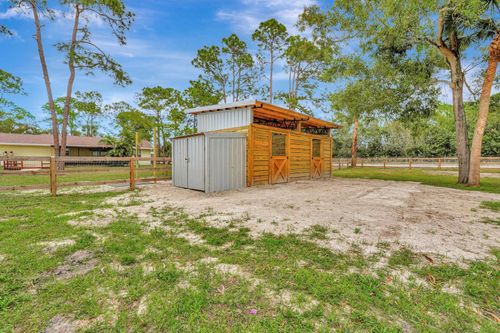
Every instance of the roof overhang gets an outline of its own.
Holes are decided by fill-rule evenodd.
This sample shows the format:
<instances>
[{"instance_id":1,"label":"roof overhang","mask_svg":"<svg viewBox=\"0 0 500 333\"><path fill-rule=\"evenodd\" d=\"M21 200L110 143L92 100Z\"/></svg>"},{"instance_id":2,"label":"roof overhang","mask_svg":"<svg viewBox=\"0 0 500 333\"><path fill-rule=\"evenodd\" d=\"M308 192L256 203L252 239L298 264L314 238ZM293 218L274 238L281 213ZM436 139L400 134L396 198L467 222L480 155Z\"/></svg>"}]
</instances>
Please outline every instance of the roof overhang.
<instances>
[{"instance_id":1,"label":"roof overhang","mask_svg":"<svg viewBox=\"0 0 500 333\"><path fill-rule=\"evenodd\" d=\"M196 114L208 112L212 112L240 108L246 108L251 107L254 111L254 115L270 119L278 117L283 119L301 121L303 125L307 126L338 129L343 127L340 125L307 115L285 108L256 100L248 100L245 101L230 103L206 106L188 109L184 112L191 114Z\"/></svg>"}]
</instances>

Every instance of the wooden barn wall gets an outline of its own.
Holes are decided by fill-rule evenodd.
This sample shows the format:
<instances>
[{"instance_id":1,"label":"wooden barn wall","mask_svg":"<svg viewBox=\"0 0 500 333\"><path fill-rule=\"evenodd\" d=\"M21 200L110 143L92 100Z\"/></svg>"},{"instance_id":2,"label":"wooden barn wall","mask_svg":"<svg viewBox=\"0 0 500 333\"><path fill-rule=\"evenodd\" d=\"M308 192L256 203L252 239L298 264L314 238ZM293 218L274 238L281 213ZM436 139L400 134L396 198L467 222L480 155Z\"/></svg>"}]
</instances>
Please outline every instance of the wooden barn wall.
<instances>
[{"instance_id":1,"label":"wooden barn wall","mask_svg":"<svg viewBox=\"0 0 500 333\"><path fill-rule=\"evenodd\" d=\"M220 130L216 132L236 132L247 133L247 186L269 184L269 180L271 149L271 135L272 131L290 134L288 143L290 175L288 180L292 181L311 178L311 158L312 154L311 139L316 138L321 140L323 165L322 173L323 177L330 177L332 170L332 154L333 143L330 137L307 134L293 131L267 127L267 126L253 124L250 126L245 126Z\"/></svg>"},{"instance_id":2,"label":"wooden barn wall","mask_svg":"<svg viewBox=\"0 0 500 333\"><path fill-rule=\"evenodd\" d=\"M286 130L266 127L266 126L252 124L248 132L248 159L247 182L249 186L254 185L268 184L269 180L271 149L271 132L278 132L290 134L288 143L290 176L289 174L289 180L291 181L311 178L311 157L312 153L311 140L313 138L321 139L322 145L323 170L322 175L325 177L331 177L332 149L332 139L329 137L313 135Z\"/></svg>"},{"instance_id":3,"label":"wooden barn wall","mask_svg":"<svg viewBox=\"0 0 500 333\"><path fill-rule=\"evenodd\" d=\"M271 131L266 128L257 127L252 125L249 143L254 145L250 149L250 156L253 156L253 162L251 162L251 166L253 166L253 170L250 170L249 179L250 177L250 185L269 184L269 175L270 159L271 149L270 145L271 139Z\"/></svg>"},{"instance_id":4,"label":"wooden barn wall","mask_svg":"<svg viewBox=\"0 0 500 333\"><path fill-rule=\"evenodd\" d=\"M290 169L289 180L292 181L302 179L309 179L311 175L311 137L300 133L293 133L293 131L290 135L290 140L289 161Z\"/></svg>"},{"instance_id":5,"label":"wooden barn wall","mask_svg":"<svg viewBox=\"0 0 500 333\"><path fill-rule=\"evenodd\" d=\"M332 159L333 143L333 139L329 137L327 138L323 138L322 141L322 161L323 165L322 174L323 177L331 177L332 175Z\"/></svg>"}]
</instances>

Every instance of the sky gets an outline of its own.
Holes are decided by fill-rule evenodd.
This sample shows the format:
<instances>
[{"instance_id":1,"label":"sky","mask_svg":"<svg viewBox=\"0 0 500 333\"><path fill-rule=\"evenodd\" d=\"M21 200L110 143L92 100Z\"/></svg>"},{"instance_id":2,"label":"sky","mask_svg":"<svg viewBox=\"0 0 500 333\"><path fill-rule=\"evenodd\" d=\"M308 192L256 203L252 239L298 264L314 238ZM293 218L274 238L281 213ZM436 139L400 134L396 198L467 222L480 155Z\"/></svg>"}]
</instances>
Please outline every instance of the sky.
<instances>
[{"instance_id":1,"label":"sky","mask_svg":"<svg viewBox=\"0 0 500 333\"><path fill-rule=\"evenodd\" d=\"M191 64L197 50L206 45L220 44L222 38L236 32L242 39L250 42L252 33L261 21L274 17L287 26L290 31L296 31L294 23L305 6L317 4L326 6L328 2L316 0L181 0L143 0L139 1L125 1L128 8L136 14L135 22L127 35L127 46L120 46L102 23L94 20L90 21L96 43L121 63L132 79L134 84L126 87L115 86L112 79L105 74L98 73L94 76L86 76L82 73L77 73L74 91L100 90L106 103L125 101L133 103L135 94L144 87L158 85L180 89L187 88L190 79L196 79L198 72ZM34 37L34 22L29 14L10 9L7 0L0 0L0 23L7 26L15 32L13 37L0 37L0 68L22 78L27 96L8 96L12 100L32 113L40 120L46 117L41 110L41 106L46 102L46 93ZM44 21L43 34L49 71L55 97L64 96L68 75L68 70L60 53L55 49L54 44L60 41L69 39L71 30L71 17L56 12L55 22ZM276 74L277 81L283 81L287 76Z\"/></svg>"},{"instance_id":2,"label":"sky","mask_svg":"<svg viewBox=\"0 0 500 333\"><path fill-rule=\"evenodd\" d=\"M77 74L74 91L100 90L106 103L125 101L133 104L135 94L144 87L160 85L182 90L189 85L189 80L197 78L199 72L190 64L197 51L205 45L220 44L221 39L235 33L248 42L251 49L255 47L251 42L251 35L260 22L274 17L287 26L290 32L297 32L294 24L305 6L319 5L326 9L333 1L320 0L145 0L125 0L127 7L137 15L131 30L127 34L127 46L120 46L103 23L98 20L90 18L90 22L96 44L112 55L125 69L133 80L133 84L126 87L115 86L112 79L105 74L98 73L94 76L86 76L81 72ZM9 96L14 102L32 113L40 120L46 118L40 108L46 101L46 94L34 37L34 24L30 15L10 8L7 0L0 0L0 24L6 25L14 31L14 37L0 37L0 68L22 78L27 95ZM68 69L61 54L55 49L54 44L60 41L69 39L72 21L70 16L66 16L57 10L55 21L43 20L43 36L54 97L64 96L68 75ZM275 87L285 89L288 77L282 72L275 74ZM445 88L441 99L446 102L451 102L451 97Z\"/></svg>"}]
</instances>

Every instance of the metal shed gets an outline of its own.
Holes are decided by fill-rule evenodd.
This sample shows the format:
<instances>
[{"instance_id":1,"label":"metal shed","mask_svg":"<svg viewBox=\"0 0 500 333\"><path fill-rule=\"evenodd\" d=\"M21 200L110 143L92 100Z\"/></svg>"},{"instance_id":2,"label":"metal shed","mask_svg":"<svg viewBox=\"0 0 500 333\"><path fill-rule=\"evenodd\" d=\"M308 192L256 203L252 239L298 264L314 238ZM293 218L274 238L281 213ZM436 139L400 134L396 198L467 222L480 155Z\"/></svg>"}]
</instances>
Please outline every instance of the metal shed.
<instances>
[{"instance_id":1,"label":"metal shed","mask_svg":"<svg viewBox=\"0 0 500 333\"><path fill-rule=\"evenodd\" d=\"M242 133L225 132L221 133L201 133L188 136L178 137L173 139L173 173L172 177L174 186L198 190L206 192L216 192L233 189L241 188L246 186L246 134Z\"/></svg>"}]
</instances>

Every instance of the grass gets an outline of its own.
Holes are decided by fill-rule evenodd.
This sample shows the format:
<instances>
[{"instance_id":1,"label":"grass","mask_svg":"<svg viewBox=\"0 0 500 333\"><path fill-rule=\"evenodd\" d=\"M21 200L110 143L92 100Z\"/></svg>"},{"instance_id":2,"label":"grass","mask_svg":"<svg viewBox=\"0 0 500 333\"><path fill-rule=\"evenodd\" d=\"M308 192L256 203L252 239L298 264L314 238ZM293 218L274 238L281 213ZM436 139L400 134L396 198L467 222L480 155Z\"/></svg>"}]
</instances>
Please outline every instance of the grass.
<instances>
[{"instance_id":1,"label":"grass","mask_svg":"<svg viewBox=\"0 0 500 333\"><path fill-rule=\"evenodd\" d=\"M500 211L500 201L483 201L481 204L481 208L486 208L496 212Z\"/></svg>"},{"instance_id":2,"label":"grass","mask_svg":"<svg viewBox=\"0 0 500 333\"><path fill-rule=\"evenodd\" d=\"M89 182L112 181L122 180L125 181L129 179L129 167L107 167L100 171L98 167L94 170L90 171L73 172L65 173L63 172L57 176L58 183ZM28 172L22 175L16 174L9 175L7 173L0 175L0 186L18 186L41 185L45 185L49 186L50 179L48 174L31 174ZM157 177L171 177L171 172L170 165L167 170L164 166L158 168L157 173ZM137 176L140 178L152 178L155 173L151 170L141 170L139 166ZM69 167L68 170L74 171L78 168L74 168Z\"/></svg>"},{"instance_id":3,"label":"grass","mask_svg":"<svg viewBox=\"0 0 500 333\"><path fill-rule=\"evenodd\" d=\"M338 177L349 178L376 179L400 181L409 181L418 182L423 184L472 191L478 191L494 193L500 193L500 178L481 178L481 185L477 187L470 187L463 185L457 183L457 177L452 175L438 175L426 173L425 170L415 169L389 168L385 169L381 168L365 167L363 168L349 168L337 170L334 171L334 176Z\"/></svg>"},{"instance_id":4,"label":"grass","mask_svg":"<svg viewBox=\"0 0 500 333\"><path fill-rule=\"evenodd\" d=\"M380 244L380 252L367 256L354 246L349 252L333 252L317 245L314 241L325 237L329 231L314 225L307 233L283 235L267 234L255 237L238 221L232 221L225 229L208 225L203 218L191 218L180 210L168 207L151 211L147 220L121 211L112 223L99 227L86 227L67 223L78 215L84 216L92 209L114 209L104 202L120 193L69 194L55 197L18 192L0 195L0 209L3 213L0 223L0 310L0 331L43 331L54 316L63 316L86 332L115 331L194 331L201 332L224 331L282 331L399 332L405 329L430 332L497 332L500 327L494 316L499 313L499 250L493 260L471 262L468 268L448 264L423 264L416 254L404 248L392 253L387 250L388 244ZM77 251L88 251L96 257L95 267L84 274L61 280L53 272L68 256ZM41 243L68 238L75 240L74 244L63 247L48 254ZM395 270L405 270L412 277L406 281L390 278ZM201 241L191 242L181 235L194 235ZM147 221L155 221L156 228L149 230ZM454 286L457 292L446 292L448 286ZM388 265L379 265L385 259Z\"/></svg>"}]
</instances>

